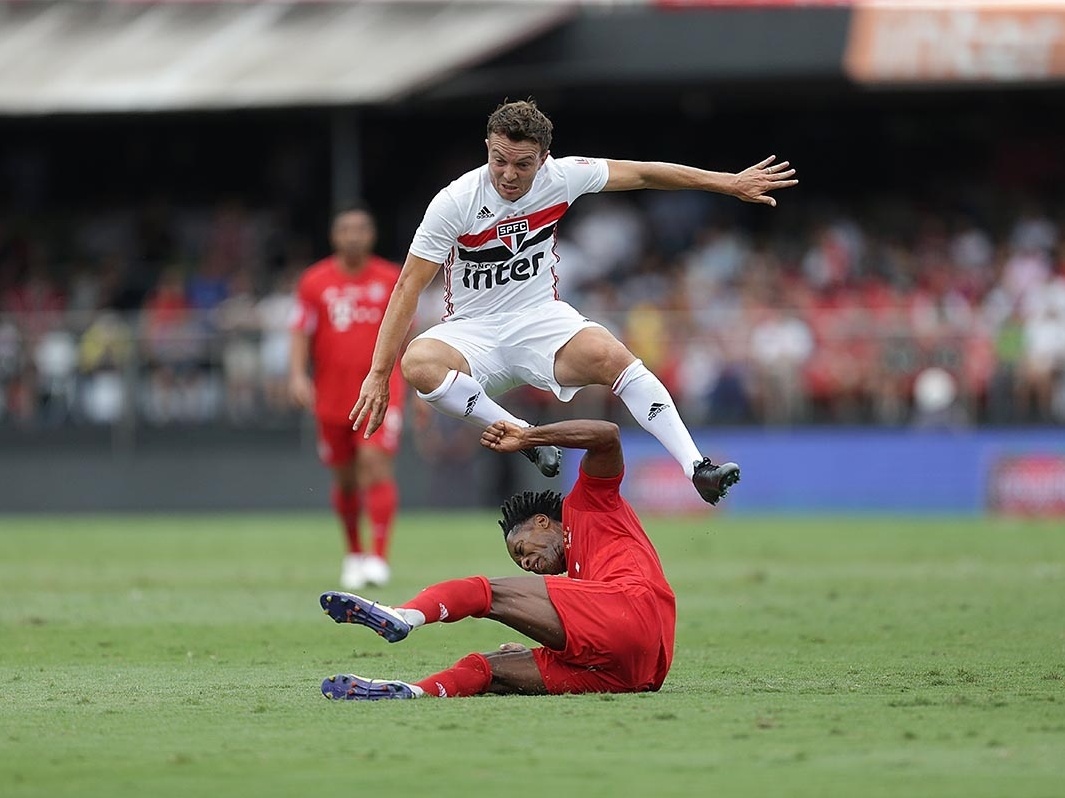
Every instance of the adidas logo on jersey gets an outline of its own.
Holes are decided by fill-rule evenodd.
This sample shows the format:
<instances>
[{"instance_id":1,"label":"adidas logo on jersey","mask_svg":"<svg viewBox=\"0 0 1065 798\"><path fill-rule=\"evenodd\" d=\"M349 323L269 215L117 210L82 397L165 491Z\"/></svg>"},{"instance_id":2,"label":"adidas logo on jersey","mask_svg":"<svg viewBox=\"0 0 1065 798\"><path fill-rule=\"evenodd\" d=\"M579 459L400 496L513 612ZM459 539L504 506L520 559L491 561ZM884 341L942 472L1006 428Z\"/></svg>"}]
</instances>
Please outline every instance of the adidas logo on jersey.
<instances>
[{"instance_id":1,"label":"adidas logo on jersey","mask_svg":"<svg viewBox=\"0 0 1065 798\"><path fill-rule=\"evenodd\" d=\"M663 411L670 407L670 405L656 402L651 404L648 416L648 421L652 420Z\"/></svg>"},{"instance_id":2,"label":"adidas logo on jersey","mask_svg":"<svg viewBox=\"0 0 1065 798\"><path fill-rule=\"evenodd\" d=\"M482 206L476 215L475 219L481 220L491 218L493 218L495 214L486 206Z\"/></svg>"},{"instance_id":3,"label":"adidas logo on jersey","mask_svg":"<svg viewBox=\"0 0 1065 798\"><path fill-rule=\"evenodd\" d=\"M464 417L468 417L472 413L475 406L479 398L479 394L474 394L468 398L464 415Z\"/></svg>"}]
</instances>

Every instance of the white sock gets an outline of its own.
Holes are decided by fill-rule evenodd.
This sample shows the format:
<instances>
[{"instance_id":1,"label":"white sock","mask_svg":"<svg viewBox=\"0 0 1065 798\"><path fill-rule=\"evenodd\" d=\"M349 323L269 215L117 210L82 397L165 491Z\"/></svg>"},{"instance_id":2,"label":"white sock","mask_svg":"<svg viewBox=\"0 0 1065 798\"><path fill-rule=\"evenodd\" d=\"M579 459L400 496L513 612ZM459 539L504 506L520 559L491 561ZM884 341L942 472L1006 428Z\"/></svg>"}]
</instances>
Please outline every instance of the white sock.
<instances>
[{"instance_id":1,"label":"white sock","mask_svg":"<svg viewBox=\"0 0 1065 798\"><path fill-rule=\"evenodd\" d=\"M446 415L468 421L483 428L501 420L523 427L531 426L527 422L513 415L499 405L485 393L482 386L471 376L456 370L450 370L440 385L429 394L418 392L418 396Z\"/></svg>"},{"instance_id":2,"label":"white sock","mask_svg":"<svg viewBox=\"0 0 1065 798\"><path fill-rule=\"evenodd\" d=\"M682 420L675 406L675 402L662 382L637 359L624 370L612 386L612 390L625 404L633 416L644 429L656 437L681 466L689 478L693 475L695 464L702 460L702 456Z\"/></svg>"},{"instance_id":3,"label":"white sock","mask_svg":"<svg viewBox=\"0 0 1065 798\"><path fill-rule=\"evenodd\" d=\"M426 617L420 610L405 608L391 608L398 614L410 625L412 629L422 626L426 623Z\"/></svg>"},{"instance_id":4,"label":"white sock","mask_svg":"<svg viewBox=\"0 0 1065 798\"><path fill-rule=\"evenodd\" d=\"M412 683L402 682L402 684L406 685L413 693L415 698L421 698L425 696L424 690L417 685Z\"/></svg>"}]
</instances>

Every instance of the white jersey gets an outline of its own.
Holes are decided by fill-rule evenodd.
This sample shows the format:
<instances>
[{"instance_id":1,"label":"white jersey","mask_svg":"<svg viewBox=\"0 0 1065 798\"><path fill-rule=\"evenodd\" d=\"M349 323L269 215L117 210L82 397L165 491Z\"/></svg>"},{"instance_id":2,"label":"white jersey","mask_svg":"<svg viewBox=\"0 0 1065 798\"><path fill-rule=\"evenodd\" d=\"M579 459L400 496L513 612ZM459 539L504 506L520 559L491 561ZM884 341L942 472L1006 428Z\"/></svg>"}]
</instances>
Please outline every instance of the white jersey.
<instances>
[{"instance_id":1,"label":"white jersey","mask_svg":"<svg viewBox=\"0 0 1065 798\"><path fill-rule=\"evenodd\" d=\"M580 157L548 158L538 171L528 193L514 202L503 199L492 186L487 164L463 175L439 192L429 205L412 242L409 252L423 259L444 265L444 320L472 318L495 313L527 310L558 298L556 267L558 259L554 251L557 222L580 195L602 191L609 177L605 160Z\"/></svg>"}]
</instances>

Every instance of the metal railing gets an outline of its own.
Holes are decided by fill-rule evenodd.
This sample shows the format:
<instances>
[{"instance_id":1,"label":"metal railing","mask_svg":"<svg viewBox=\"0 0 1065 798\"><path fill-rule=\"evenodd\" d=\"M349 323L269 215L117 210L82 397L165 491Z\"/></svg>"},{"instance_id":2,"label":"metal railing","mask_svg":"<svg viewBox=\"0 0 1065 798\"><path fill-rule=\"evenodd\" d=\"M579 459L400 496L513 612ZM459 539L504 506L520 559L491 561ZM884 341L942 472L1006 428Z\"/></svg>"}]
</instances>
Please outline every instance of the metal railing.
<instances>
[{"instance_id":1,"label":"metal railing","mask_svg":"<svg viewBox=\"0 0 1065 798\"><path fill-rule=\"evenodd\" d=\"M933 328L916 327L905 315L857 310L845 318L817 318L787 307L738 312L726 324L707 327L685 314L643 307L600 318L669 386L689 425L716 424L758 425L963 423L974 424L1065 423L1065 359L1032 352L1031 335L1021 322L990 325L978 318ZM141 426L226 425L237 427L297 427L303 415L290 404L288 389L288 336L284 319L229 318L217 312L139 313L0 315L0 427L38 428L71 425L107 426L131 438ZM544 403L544 417L562 417L585 411L630 422L604 388L584 391L575 405L561 406L549 397L526 395L523 400Z\"/></svg>"}]
</instances>

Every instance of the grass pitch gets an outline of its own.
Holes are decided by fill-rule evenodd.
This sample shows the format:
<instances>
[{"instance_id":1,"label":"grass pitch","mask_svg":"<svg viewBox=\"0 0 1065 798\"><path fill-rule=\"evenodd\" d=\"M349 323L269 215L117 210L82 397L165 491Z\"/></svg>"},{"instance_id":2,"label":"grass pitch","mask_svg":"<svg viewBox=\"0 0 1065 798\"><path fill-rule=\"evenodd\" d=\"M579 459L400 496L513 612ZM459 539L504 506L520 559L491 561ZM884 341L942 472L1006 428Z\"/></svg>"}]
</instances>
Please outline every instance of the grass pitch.
<instances>
[{"instance_id":1,"label":"grass pitch","mask_svg":"<svg viewBox=\"0 0 1065 798\"><path fill-rule=\"evenodd\" d=\"M677 647L673 671L660 694L335 703L320 697L320 680L338 671L417 680L468 653L521 637L491 622L470 620L423 629L392 646L363 628L334 625L319 611L317 596L336 585L340 536L330 515L322 515L26 518L0 516L0 796L383 796L556 795L1061 796L1065 791L1065 526L1059 522L896 518L728 518L645 519L679 599ZM395 582L374 597L397 603L431 582L475 573L514 574L492 514L411 514L401 517L394 546Z\"/></svg>"}]
</instances>

